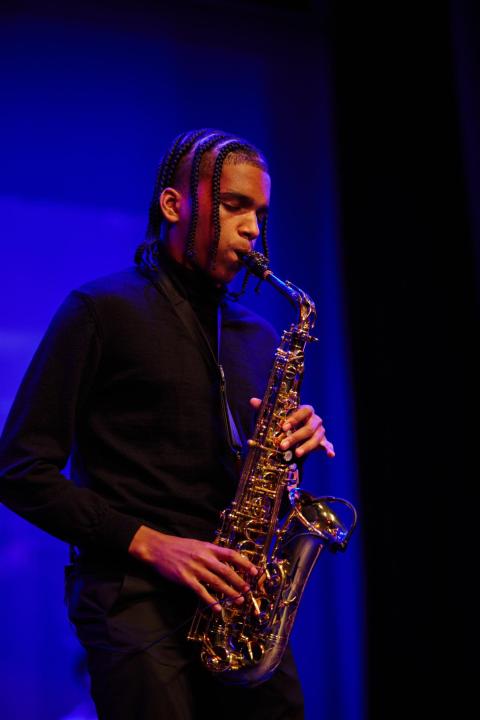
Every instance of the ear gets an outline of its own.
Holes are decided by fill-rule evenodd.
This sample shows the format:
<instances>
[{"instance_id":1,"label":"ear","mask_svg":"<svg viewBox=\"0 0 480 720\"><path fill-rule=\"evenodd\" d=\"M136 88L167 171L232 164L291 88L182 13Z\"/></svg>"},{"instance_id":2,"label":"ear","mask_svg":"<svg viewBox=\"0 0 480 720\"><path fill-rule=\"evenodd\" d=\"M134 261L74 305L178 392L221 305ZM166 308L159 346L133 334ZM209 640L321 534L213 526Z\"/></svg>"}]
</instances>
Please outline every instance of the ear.
<instances>
[{"instance_id":1,"label":"ear","mask_svg":"<svg viewBox=\"0 0 480 720\"><path fill-rule=\"evenodd\" d=\"M166 220L170 223L175 223L179 221L180 217L180 210L182 199L182 194L173 188L167 186L160 195L159 201L160 209Z\"/></svg>"}]
</instances>

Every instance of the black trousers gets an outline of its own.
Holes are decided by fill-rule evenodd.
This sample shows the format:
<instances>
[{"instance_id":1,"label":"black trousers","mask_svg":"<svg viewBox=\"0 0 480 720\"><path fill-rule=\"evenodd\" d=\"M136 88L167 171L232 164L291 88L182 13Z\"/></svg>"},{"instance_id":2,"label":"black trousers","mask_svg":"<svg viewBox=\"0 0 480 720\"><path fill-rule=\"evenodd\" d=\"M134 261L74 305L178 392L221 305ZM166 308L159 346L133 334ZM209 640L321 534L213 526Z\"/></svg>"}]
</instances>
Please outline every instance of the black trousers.
<instances>
[{"instance_id":1,"label":"black trousers","mask_svg":"<svg viewBox=\"0 0 480 720\"><path fill-rule=\"evenodd\" d=\"M303 700L301 688L291 650L287 649L281 664L270 680L254 688L245 688L224 685L218 678L204 670L198 659L198 646L185 640L197 601L190 592L161 579L150 571L133 563L127 572L71 566L66 567L66 598L69 616L86 651L91 683L91 693L96 706L99 720L195 720L206 717L236 720L303 720Z\"/></svg>"}]
</instances>

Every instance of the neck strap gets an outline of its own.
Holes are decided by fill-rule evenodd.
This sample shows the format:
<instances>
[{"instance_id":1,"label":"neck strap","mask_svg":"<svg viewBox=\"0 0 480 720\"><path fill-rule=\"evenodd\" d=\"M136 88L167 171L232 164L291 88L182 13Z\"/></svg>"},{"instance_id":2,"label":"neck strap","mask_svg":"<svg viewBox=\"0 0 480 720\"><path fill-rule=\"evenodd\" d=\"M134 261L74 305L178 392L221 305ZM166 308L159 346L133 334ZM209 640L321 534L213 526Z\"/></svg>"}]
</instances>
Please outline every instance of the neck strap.
<instances>
[{"instance_id":1,"label":"neck strap","mask_svg":"<svg viewBox=\"0 0 480 720\"><path fill-rule=\"evenodd\" d=\"M170 302L174 310L199 348L203 355L208 367L214 371L219 380L222 411L227 440L231 449L238 457L242 448L241 439L228 403L225 377L222 365L220 364L221 330L222 319L220 306L218 307L217 320L218 358L213 350L206 334L196 314L188 300L180 294L165 271L160 268L154 271L144 267L142 270L156 287Z\"/></svg>"}]
</instances>

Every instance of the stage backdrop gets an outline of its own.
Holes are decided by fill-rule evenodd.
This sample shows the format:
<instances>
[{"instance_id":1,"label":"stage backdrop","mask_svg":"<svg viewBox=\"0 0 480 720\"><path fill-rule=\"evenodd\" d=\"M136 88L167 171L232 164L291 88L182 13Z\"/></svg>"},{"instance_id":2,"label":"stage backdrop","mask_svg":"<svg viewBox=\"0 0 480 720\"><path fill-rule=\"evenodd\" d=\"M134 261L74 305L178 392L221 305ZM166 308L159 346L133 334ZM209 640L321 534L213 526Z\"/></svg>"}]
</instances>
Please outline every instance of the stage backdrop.
<instances>
[{"instance_id":1,"label":"stage backdrop","mask_svg":"<svg viewBox=\"0 0 480 720\"><path fill-rule=\"evenodd\" d=\"M335 493L355 501L357 493L352 399L339 252L338 211L328 45L322 31L322 17L301 3L279 3L277 9L262 10L260 4L218 3L177 3L174 13L156 4L119 3L114 11L100 11L94 3L50 5L41 15L35 8L5 15L0 30L2 78L0 221L2 260L0 267L0 412L2 425L31 356L54 311L69 290L90 279L131 264L133 250L142 238L158 158L171 138L186 128L216 126L248 137L270 157L273 185L270 238L272 260L277 273L304 287L318 301L318 344L308 348L304 400L313 403L323 417L337 454L333 462L320 455L308 462L305 485L316 494ZM1 507L0 606L2 647L0 655L0 715L6 720L54 720L93 717L81 651L67 621L63 601L63 567L67 561L67 546L23 521ZM363 605L361 535L358 531L346 555L322 558L309 584L294 634L294 645L306 696L308 720L360 720L363 716ZM281 329L291 321L290 309L266 288L259 299L247 298Z\"/></svg>"}]
</instances>

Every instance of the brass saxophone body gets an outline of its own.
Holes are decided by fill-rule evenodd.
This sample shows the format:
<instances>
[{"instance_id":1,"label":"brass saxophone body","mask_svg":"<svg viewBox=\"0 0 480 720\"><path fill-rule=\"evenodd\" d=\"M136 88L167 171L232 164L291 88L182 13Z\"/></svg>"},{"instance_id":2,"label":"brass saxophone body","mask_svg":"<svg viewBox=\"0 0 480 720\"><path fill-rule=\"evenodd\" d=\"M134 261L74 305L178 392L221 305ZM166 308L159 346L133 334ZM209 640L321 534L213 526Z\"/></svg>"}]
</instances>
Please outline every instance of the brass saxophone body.
<instances>
[{"instance_id":1,"label":"brass saxophone body","mask_svg":"<svg viewBox=\"0 0 480 720\"><path fill-rule=\"evenodd\" d=\"M219 597L222 613L215 613L208 608L198 608L187 638L201 643L201 660L206 668L219 675L227 683L255 686L268 679L279 664L285 651L304 588L316 561L323 548L344 550L356 521L356 511L348 501L335 498L315 498L298 488L296 468L292 451L278 449L285 418L299 405L299 393L304 371L304 351L307 344L314 339L311 334L315 319L315 305L308 295L288 281L284 283L269 270L266 257L253 252L244 257L244 263L251 272L270 283L294 305L298 312L297 320L283 335L275 356L269 379L234 500L221 514L221 525L216 534L215 543L236 550L248 558L260 571L255 578L244 576L251 588L241 606ZM348 530L331 509L329 502L341 502L353 513L353 522ZM290 510L279 524L280 508L285 492L289 494Z\"/></svg>"}]
</instances>

